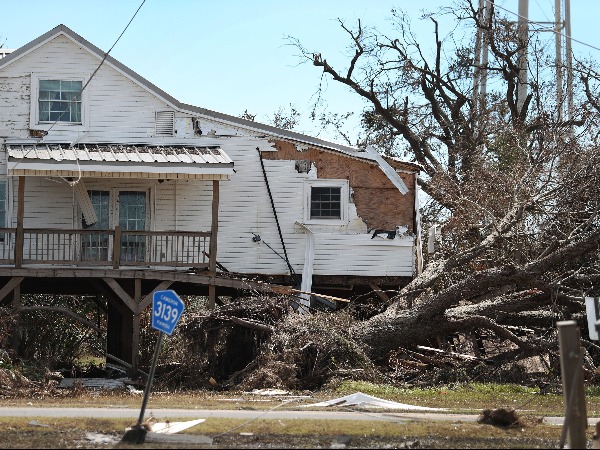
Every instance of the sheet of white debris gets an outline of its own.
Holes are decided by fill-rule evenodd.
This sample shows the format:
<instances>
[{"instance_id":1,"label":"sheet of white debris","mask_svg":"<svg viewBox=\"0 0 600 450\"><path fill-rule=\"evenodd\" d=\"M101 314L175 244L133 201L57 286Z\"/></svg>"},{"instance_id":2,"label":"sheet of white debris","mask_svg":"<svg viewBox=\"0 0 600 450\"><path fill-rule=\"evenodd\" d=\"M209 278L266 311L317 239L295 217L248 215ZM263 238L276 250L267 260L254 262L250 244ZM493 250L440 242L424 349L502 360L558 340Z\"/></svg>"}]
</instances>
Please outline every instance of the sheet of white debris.
<instances>
[{"instance_id":1,"label":"sheet of white debris","mask_svg":"<svg viewBox=\"0 0 600 450\"><path fill-rule=\"evenodd\" d=\"M382 399L359 392L350 395L327 401L300 406L307 407L319 407L342 406L352 406L362 408L371 408L394 409L409 410L432 411L443 411L447 409L443 408L437 408L417 406L399 403Z\"/></svg>"},{"instance_id":2,"label":"sheet of white debris","mask_svg":"<svg viewBox=\"0 0 600 450\"><path fill-rule=\"evenodd\" d=\"M198 419L184 422L156 422L150 424L150 431L154 433L172 434L177 433L184 430L192 427L205 421L205 419Z\"/></svg>"}]
</instances>

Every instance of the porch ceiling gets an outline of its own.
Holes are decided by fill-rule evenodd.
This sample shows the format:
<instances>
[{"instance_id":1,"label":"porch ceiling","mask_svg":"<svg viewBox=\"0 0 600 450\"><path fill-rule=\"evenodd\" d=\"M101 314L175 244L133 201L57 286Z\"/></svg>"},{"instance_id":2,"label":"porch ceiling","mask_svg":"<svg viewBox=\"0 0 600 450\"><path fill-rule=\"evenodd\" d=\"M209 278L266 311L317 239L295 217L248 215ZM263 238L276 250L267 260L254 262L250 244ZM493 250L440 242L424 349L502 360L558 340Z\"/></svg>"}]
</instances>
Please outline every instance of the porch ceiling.
<instances>
[{"instance_id":1,"label":"porch ceiling","mask_svg":"<svg viewBox=\"0 0 600 450\"><path fill-rule=\"evenodd\" d=\"M24 144L6 143L7 165L8 175L53 176L100 176L162 178L170 177L183 178L227 179L233 172L233 161L220 147L135 145L99 144L81 144L74 146L67 144Z\"/></svg>"}]
</instances>

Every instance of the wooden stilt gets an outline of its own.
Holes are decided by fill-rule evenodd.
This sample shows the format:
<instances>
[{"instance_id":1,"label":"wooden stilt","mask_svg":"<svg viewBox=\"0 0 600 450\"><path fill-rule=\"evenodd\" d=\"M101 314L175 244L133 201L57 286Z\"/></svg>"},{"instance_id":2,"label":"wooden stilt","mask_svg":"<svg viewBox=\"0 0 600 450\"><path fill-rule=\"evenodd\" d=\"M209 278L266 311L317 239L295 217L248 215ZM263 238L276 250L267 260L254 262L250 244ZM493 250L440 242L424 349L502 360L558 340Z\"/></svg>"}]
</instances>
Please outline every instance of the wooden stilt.
<instances>
[{"instance_id":1,"label":"wooden stilt","mask_svg":"<svg viewBox=\"0 0 600 450\"><path fill-rule=\"evenodd\" d=\"M14 287L13 294L13 313L15 314L16 320L15 326L13 328L12 339L11 346L15 353L15 355L19 355L19 351L21 332L21 320L20 316L21 302L21 288L20 283Z\"/></svg>"},{"instance_id":2,"label":"wooden stilt","mask_svg":"<svg viewBox=\"0 0 600 450\"><path fill-rule=\"evenodd\" d=\"M17 215L17 225L15 237L15 246L14 251L15 265L16 269L22 267L23 259L24 237L24 204L25 182L25 176L19 176L18 192Z\"/></svg>"},{"instance_id":3,"label":"wooden stilt","mask_svg":"<svg viewBox=\"0 0 600 450\"><path fill-rule=\"evenodd\" d=\"M138 377L139 361L140 333L140 322L141 316L137 306L133 315L132 344L132 354L131 358L132 362L132 378L134 379ZM141 281L140 277L134 280L135 289L134 287L134 303L138 306L142 302Z\"/></svg>"},{"instance_id":4,"label":"wooden stilt","mask_svg":"<svg viewBox=\"0 0 600 450\"><path fill-rule=\"evenodd\" d=\"M213 182L212 220L211 225L211 234L209 252L209 270L212 274L216 274L217 247L218 225L219 197L219 181L215 180ZM209 291L208 306L210 310L214 310L216 301L216 287L214 284L210 284L208 290Z\"/></svg>"}]
</instances>

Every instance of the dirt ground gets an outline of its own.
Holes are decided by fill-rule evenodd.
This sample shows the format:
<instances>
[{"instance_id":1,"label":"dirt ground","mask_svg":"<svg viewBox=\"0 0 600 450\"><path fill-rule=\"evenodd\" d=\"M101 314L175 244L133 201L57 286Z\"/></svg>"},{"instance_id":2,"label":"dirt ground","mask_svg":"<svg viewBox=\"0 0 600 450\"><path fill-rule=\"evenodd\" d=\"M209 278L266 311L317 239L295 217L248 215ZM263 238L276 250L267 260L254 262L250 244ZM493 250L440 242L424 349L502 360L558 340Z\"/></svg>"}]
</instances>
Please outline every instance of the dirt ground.
<instances>
[{"instance_id":1,"label":"dirt ground","mask_svg":"<svg viewBox=\"0 0 600 450\"><path fill-rule=\"evenodd\" d=\"M449 449L462 448L466 449L534 448L558 448L559 444L558 440L531 438L474 438L466 437L461 439L439 436L418 437L412 436L383 437L371 436L364 437L338 436L333 438L316 435L293 436L272 434L254 435L233 434L214 438L212 445L196 445L188 443L178 444L160 444L149 442L142 444L128 444L121 442L122 433L117 432L93 436L95 443L88 438L83 430L60 431L55 430L44 432L39 438L43 439L36 448L92 448L96 449L117 448L214 448L231 449L240 448L291 449L306 448L367 449L426 449L430 448ZM0 432L1 448L32 448L30 438L25 437L22 432L6 430Z\"/></svg>"}]
</instances>

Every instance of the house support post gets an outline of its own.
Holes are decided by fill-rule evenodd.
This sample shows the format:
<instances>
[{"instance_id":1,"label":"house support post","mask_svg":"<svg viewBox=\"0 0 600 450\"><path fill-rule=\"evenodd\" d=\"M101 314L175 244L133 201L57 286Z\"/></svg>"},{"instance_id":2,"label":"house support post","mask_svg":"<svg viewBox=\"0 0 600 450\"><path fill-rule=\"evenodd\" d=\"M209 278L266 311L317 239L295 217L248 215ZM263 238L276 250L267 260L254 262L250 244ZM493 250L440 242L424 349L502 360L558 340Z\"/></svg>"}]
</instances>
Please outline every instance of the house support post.
<instances>
[{"instance_id":1,"label":"house support post","mask_svg":"<svg viewBox=\"0 0 600 450\"><path fill-rule=\"evenodd\" d=\"M311 304L311 297L308 293L312 291L313 264L314 260L314 236L311 230L305 225L301 224L306 230L306 236L305 259L303 269L301 285L301 290L306 292L300 295L300 299L299 312L307 314L310 310Z\"/></svg>"},{"instance_id":2,"label":"house support post","mask_svg":"<svg viewBox=\"0 0 600 450\"><path fill-rule=\"evenodd\" d=\"M18 268L22 267L23 259L24 237L24 204L25 182L25 176L19 176L17 212L17 225L15 237L15 246L14 251L15 263L15 267Z\"/></svg>"},{"instance_id":3,"label":"house support post","mask_svg":"<svg viewBox=\"0 0 600 450\"><path fill-rule=\"evenodd\" d=\"M109 301L107 333L107 352L111 355L124 360L129 363L132 363L131 359L134 333L133 328L134 320L134 316L137 312L136 304L133 298L120 285L114 278L103 278L109 288L114 301Z\"/></svg>"},{"instance_id":4,"label":"house support post","mask_svg":"<svg viewBox=\"0 0 600 450\"><path fill-rule=\"evenodd\" d=\"M132 357L131 355L132 367L131 369L132 373L132 378L135 379L138 377L139 363L140 331L140 326L141 312L139 306L142 300L141 285L141 279L137 277L134 281L134 300L136 307L133 316Z\"/></svg>"},{"instance_id":5,"label":"house support post","mask_svg":"<svg viewBox=\"0 0 600 450\"><path fill-rule=\"evenodd\" d=\"M19 355L19 350L21 334L21 319L20 315L21 301L21 293L20 282L14 287L13 294L13 313L16 319L13 329L11 342L11 346L15 353L15 355Z\"/></svg>"},{"instance_id":6,"label":"house support post","mask_svg":"<svg viewBox=\"0 0 600 450\"><path fill-rule=\"evenodd\" d=\"M217 248L218 224L219 198L219 180L213 180L213 189L212 212L211 234L209 248L209 270L213 276L216 274ZM209 296L208 301L209 310L214 310L216 301L216 287L213 281L208 287Z\"/></svg>"}]
</instances>

